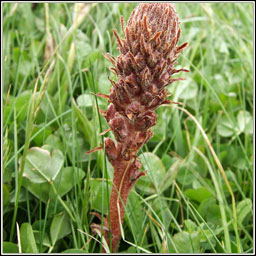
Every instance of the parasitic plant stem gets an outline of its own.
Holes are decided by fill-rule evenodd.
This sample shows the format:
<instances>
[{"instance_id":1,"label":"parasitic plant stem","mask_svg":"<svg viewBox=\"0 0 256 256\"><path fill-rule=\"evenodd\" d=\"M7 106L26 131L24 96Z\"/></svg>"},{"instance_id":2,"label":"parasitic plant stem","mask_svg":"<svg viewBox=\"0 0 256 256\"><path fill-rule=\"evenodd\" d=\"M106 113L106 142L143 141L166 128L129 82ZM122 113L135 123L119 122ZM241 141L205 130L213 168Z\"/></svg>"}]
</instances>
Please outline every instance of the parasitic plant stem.
<instances>
[{"instance_id":1,"label":"parasitic plant stem","mask_svg":"<svg viewBox=\"0 0 256 256\"><path fill-rule=\"evenodd\" d=\"M173 102L166 99L167 95L166 86L177 80L184 80L181 78L172 79L172 75L181 71L189 72L185 69L175 70L176 60L181 51L187 46L187 43L177 46L180 36L180 31L178 19L174 5L169 3L141 3L133 10L126 27L121 16L121 22L124 35L122 40L114 29L113 33L116 38L120 55L116 58L106 53L106 58L115 66L110 70L117 75L118 80L117 82L110 80L112 84L110 95L104 95L98 94L97 96L107 98L110 104L106 111L101 110L101 113L107 121L111 130L115 136L116 142L109 138L105 138L104 142L106 155L114 169L114 175L111 195L110 200L110 215L104 219L103 235L112 249L113 253L117 251L121 233L120 226L123 222L125 211L125 207L129 193L139 177L146 174L144 172L140 172L141 164L138 159L137 155L140 149L153 135L151 127L155 125L157 120L157 116L154 111L160 105ZM92 224L91 229L101 229L100 225ZM109 229L108 220L110 220L110 231ZM100 215L94 214L99 217Z\"/></svg>"}]
</instances>

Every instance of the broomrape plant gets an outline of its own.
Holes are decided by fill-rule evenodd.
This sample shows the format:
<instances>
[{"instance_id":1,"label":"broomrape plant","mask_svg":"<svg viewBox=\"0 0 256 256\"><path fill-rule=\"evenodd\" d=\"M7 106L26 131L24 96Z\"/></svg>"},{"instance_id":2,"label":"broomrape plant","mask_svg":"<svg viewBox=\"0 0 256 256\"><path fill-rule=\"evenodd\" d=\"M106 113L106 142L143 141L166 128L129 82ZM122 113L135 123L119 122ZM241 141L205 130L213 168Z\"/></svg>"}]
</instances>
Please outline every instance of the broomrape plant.
<instances>
[{"instance_id":1,"label":"broomrape plant","mask_svg":"<svg viewBox=\"0 0 256 256\"><path fill-rule=\"evenodd\" d=\"M177 46L180 36L180 31L178 17L176 13L174 5L169 3L143 3L138 5L133 11L126 26L121 16L121 22L124 38L122 40L114 29L113 32L116 38L120 54L117 58L106 53L106 58L114 65L111 69L117 76L118 80L116 83L110 79L112 86L110 95L98 94L96 96L107 98L110 103L106 111L102 110L100 111L107 121L109 126L115 137L116 143L111 138L105 138L104 143L106 155L114 170L112 190L110 200L110 209L109 216L104 218L103 229L103 235L113 252L117 251L121 232L120 226L123 222L125 212L125 208L129 193L139 177L145 175L145 172L140 172L141 164L138 159L137 155L142 146L154 135L150 128L155 125L157 120L157 116L154 111L160 105L173 102L167 99L167 95L166 86L178 80L183 80L183 78L172 78L172 75L181 71L189 72L185 69L175 69L176 60L181 51L188 45L187 43ZM90 225L93 231L101 231L101 225L95 224ZM92 213L94 214L100 218L100 214Z\"/></svg>"}]
</instances>

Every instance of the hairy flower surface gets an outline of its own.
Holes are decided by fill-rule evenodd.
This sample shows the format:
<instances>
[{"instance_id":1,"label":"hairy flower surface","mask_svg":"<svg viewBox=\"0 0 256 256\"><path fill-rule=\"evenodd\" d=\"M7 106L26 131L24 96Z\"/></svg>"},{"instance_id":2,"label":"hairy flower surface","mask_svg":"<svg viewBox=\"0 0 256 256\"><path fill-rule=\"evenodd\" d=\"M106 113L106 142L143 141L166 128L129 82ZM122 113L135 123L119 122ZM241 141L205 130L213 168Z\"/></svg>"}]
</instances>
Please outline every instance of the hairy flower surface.
<instances>
[{"instance_id":1,"label":"hairy flower surface","mask_svg":"<svg viewBox=\"0 0 256 256\"><path fill-rule=\"evenodd\" d=\"M110 94L108 98L110 103L107 110L101 112L108 122L109 126L115 137L116 143L108 137L104 139L105 149L108 159L114 168L114 176L110 202L110 222L112 246L112 251L117 251L120 235L120 225L123 221L124 215L124 208L126 204L130 190L141 175L145 175L144 172L140 172L141 165L138 159L137 154L140 148L154 135L150 128L156 124L157 117L154 111L160 104L172 103L166 99L167 95L166 86L177 80L181 80L183 78L173 79L172 75L181 71L189 71L184 69L176 70L174 66L179 53L187 46L187 42L178 47L177 44L180 37L180 31L178 19L174 5L169 3L141 3L133 11L128 21L126 27L121 16L121 21L124 37L122 40L114 29L113 32L116 38L120 55L116 58L108 54L105 56L111 61L114 66L111 70L117 75L118 81L115 82L111 80L112 86ZM107 217L104 222L105 223L104 236L110 244L107 223Z\"/></svg>"}]
</instances>

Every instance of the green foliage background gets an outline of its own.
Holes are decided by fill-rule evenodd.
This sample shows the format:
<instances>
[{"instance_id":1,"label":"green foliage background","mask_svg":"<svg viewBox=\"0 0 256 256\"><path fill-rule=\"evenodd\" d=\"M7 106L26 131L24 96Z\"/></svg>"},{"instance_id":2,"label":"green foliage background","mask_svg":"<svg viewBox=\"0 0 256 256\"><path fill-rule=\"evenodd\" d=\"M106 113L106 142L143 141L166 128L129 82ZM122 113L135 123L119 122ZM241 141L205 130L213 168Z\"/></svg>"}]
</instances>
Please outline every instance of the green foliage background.
<instances>
[{"instance_id":1,"label":"green foliage background","mask_svg":"<svg viewBox=\"0 0 256 256\"><path fill-rule=\"evenodd\" d=\"M112 65L102 56L106 51L117 57L116 42L111 30L115 27L121 35L120 15L127 19L137 3L101 3L85 4L61 3L40 4L22 3L3 3L3 48L2 52L3 132L2 190L3 194L3 252L46 252L95 253L101 251L101 237L91 233L90 224L98 221L88 213L92 211L107 214L109 205L108 200L111 187L112 169L102 150L89 155L84 154L103 143L103 136L98 135L109 127L99 113L99 108L106 109L108 104L105 99L96 99L92 93L109 93L111 85L107 78L116 79L109 69ZM180 19L181 35L180 43L189 42L189 46L178 60L177 67L188 68L190 72L181 75L187 79L168 86L172 101L184 102L185 107L200 123L226 174L221 171L198 127L186 113L174 107L165 106L158 109L158 124L153 128L154 136L142 150L139 156L148 175L139 180L129 197L123 229L125 233L120 245L120 252L190 253L253 252L253 81L253 3L177 3L176 8ZM114 137L109 131L105 136Z\"/></svg>"}]
</instances>

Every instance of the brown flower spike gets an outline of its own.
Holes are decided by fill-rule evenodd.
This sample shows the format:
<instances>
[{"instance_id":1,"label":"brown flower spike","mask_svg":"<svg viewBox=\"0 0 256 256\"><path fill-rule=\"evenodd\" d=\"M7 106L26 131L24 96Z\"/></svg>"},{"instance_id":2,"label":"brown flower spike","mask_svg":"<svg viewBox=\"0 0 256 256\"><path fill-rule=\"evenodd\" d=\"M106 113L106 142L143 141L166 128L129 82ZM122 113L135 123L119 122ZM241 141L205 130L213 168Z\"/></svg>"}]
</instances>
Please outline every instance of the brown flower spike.
<instances>
[{"instance_id":1,"label":"brown flower spike","mask_svg":"<svg viewBox=\"0 0 256 256\"><path fill-rule=\"evenodd\" d=\"M109 138L105 138L105 149L107 157L114 169L114 174L113 183L110 201L110 216L104 219L103 235L110 245L109 238L108 218L110 218L112 249L113 252L117 251L120 237L120 226L123 222L125 207L129 193L131 189L139 177L146 174L140 171L141 165L138 159L137 154L141 147L152 137L153 133L150 128L156 124L157 117L154 111L160 104L173 103L166 99L167 93L165 87L175 81L183 79L181 78L172 79L172 75L181 71L189 72L185 69L176 70L174 66L179 53L187 46L187 42L177 47L177 45L180 35L180 31L178 19L174 5L169 3L141 3L133 11L129 19L126 27L124 27L124 21L121 16L121 22L124 35L124 39L120 38L115 30L113 32L116 38L120 55L116 58L108 54L105 56L111 61L114 66L111 70L117 75L118 83L110 80L113 85L109 96L99 94L98 96L107 97L110 103L107 110L100 112L106 119L112 132L114 133L116 143ZM100 225L92 224L92 229L100 229Z\"/></svg>"}]
</instances>

